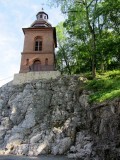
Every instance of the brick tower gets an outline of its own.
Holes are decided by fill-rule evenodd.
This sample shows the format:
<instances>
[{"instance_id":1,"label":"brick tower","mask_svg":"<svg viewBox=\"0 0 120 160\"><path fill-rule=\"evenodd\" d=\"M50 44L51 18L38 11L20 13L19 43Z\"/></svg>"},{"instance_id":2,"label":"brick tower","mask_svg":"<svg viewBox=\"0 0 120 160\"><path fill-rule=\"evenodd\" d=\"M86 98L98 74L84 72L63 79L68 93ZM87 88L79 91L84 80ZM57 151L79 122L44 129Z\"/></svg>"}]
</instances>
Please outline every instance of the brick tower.
<instances>
[{"instance_id":1,"label":"brick tower","mask_svg":"<svg viewBox=\"0 0 120 160\"><path fill-rule=\"evenodd\" d=\"M23 28L24 35L25 35L23 51L21 54L21 60L20 73L34 72L39 71L54 71L55 69L55 48L57 47L56 36L56 31L55 27L52 27L50 23L48 21L48 14L46 14L42 9L36 16L37 18L29 28Z\"/></svg>"}]
</instances>

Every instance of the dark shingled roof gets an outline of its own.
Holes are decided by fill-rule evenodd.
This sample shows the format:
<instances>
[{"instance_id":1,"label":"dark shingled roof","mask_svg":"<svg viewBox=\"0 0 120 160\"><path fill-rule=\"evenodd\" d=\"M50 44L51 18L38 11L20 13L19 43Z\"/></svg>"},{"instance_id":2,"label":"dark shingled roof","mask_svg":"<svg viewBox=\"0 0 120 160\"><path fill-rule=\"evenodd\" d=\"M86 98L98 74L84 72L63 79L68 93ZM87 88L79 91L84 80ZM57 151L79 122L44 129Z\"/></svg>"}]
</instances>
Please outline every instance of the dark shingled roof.
<instances>
[{"instance_id":1,"label":"dark shingled roof","mask_svg":"<svg viewBox=\"0 0 120 160\"><path fill-rule=\"evenodd\" d=\"M38 14L43 14L47 15L47 19L48 18L48 14L47 14L43 11L39 11L41 12L38 12L36 16L40 15Z\"/></svg>"}]
</instances>

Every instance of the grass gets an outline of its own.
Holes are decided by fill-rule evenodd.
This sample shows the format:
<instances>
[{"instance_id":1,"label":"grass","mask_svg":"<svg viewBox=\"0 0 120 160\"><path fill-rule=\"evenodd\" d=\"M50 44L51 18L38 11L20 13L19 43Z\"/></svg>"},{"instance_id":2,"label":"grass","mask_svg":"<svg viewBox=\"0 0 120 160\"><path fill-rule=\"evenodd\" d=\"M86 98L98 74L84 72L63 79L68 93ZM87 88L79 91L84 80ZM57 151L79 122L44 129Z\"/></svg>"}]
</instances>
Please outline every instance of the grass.
<instances>
[{"instance_id":1,"label":"grass","mask_svg":"<svg viewBox=\"0 0 120 160\"><path fill-rule=\"evenodd\" d=\"M92 80L88 80L86 83L85 88L92 91L92 93L89 98L90 102L102 102L107 100L111 100L117 97L120 97L120 71L116 70L112 71L111 71L103 73L97 73L96 79ZM89 75L86 76L89 78Z\"/></svg>"}]
</instances>

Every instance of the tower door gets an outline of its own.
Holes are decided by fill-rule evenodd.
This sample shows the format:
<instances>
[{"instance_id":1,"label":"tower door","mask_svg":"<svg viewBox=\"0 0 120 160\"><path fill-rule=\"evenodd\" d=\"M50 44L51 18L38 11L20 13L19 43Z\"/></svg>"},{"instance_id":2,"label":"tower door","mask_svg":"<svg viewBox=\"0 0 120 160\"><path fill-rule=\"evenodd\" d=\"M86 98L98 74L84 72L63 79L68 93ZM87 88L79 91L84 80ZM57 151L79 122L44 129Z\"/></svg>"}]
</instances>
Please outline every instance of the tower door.
<instances>
[{"instance_id":1,"label":"tower door","mask_svg":"<svg viewBox=\"0 0 120 160\"><path fill-rule=\"evenodd\" d=\"M41 61L39 60L35 60L33 64L33 71L40 71L41 69Z\"/></svg>"}]
</instances>

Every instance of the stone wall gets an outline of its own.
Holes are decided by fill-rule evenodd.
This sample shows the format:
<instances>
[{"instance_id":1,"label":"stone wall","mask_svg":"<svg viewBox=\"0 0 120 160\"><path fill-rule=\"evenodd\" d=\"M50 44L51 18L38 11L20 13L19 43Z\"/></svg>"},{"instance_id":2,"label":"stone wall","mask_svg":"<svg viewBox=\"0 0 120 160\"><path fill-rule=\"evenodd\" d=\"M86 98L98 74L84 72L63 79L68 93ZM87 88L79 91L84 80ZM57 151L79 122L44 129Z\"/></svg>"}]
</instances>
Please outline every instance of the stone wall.
<instances>
[{"instance_id":1,"label":"stone wall","mask_svg":"<svg viewBox=\"0 0 120 160\"><path fill-rule=\"evenodd\" d=\"M120 159L120 98L110 101L99 104L89 104L88 97L92 93L83 89L83 83L85 79L82 77L80 81L78 76L61 76L57 78L49 80L37 80L21 85L13 85L11 82L0 88L0 154L10 154L36 156L40 154L51 154L55 155L60 154L67 154L69 158L77 158L83 160L116 160Z\"/></svg>"},{"instance_id":2,"label":"stone wall","mask_svg":"<svg viewBox=\"0 0 120 160\"><path fill-rule=\"evenodd\" d=\"M46 72L43 71L41 72L33 72L23 73L15 74L14 76L13 85L17 85L26 83L30 82L34 80L45 79L54 79L58 77L59 75L60 77L60 72L58 71L44 71Z\"/></svg>"}]
</instances>

